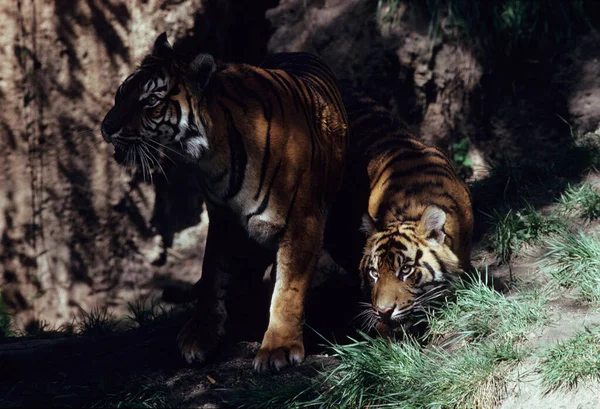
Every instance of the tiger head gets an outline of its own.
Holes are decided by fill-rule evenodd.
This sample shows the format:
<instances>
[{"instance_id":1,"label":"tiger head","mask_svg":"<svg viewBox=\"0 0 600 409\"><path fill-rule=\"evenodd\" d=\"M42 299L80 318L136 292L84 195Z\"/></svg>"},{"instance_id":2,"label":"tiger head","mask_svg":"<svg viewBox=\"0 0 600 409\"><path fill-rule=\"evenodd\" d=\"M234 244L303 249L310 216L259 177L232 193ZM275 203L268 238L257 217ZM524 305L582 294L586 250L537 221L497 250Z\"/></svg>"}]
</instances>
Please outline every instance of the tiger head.
<instances>
[{"instance_id":1,"label":"tiger head","mask_svg":"<svg viewBox=\"0 0 600 409\"><path fill-rule=\"evenodd\" d=\"M393 221L378 230L376 221L365 215L363 222L363 230L368 236L360 266L362 288L371 294L371 304L363 313L367 330L374 327L385 332L410 328L416 321L417 313L422 312L434 299L438 299L448 288L449 282L461 272L459 260L446 243L444 228L446 221L446 213L437 206L429 205L418 221Z\"/></svg>"},{"instance_id":2,"label":"tiger head","mask_svg":"<svg viewBox=\"0 0 600 409\"><path fill-rule=\"evenodd\" d=\"M149 168L158 163L158 154L177 151L180 155L199 159L208 147L208 132L211 125L203 107L203 92L216 69L216 65L212 55L200 54L192 60L184 58L173 50L164 32L156 40L151 54L145 57L138 69L123 81L117 91L114 105L106 115L102 123L101 132L104 140L113 144L115 148L115 158L119 163L127 165L141 165L142 169Z\"/></svg>"}]
</instances>

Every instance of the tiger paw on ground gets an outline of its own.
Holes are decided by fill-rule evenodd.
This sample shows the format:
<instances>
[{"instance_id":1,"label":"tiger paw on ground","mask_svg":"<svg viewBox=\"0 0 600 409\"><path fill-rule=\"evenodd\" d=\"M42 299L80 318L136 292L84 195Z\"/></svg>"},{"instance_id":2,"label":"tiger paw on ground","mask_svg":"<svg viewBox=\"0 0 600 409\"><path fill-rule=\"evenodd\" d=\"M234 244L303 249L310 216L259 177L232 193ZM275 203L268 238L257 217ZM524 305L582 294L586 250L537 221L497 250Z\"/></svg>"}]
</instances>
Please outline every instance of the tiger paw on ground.
<instances>
[{"instance_id":1,"label":"tiger paw on ground","mask_svg":"<svg viewBox=\"0 0 600 409\"><path fill-rule=\"evenodd\" d=\"M304 346L302 342L295 341L285 345L271 347L263 345L259 350L253 362L253 367L256 372L261 373L269 371L269 370L277 372L286 366L299 364L304 361Z\"/></svg>"},{"instance_id":2,"label":"tiger paw on ground","mask_svg":"<svg viewBox=\"0 0 600 409\"><path fill-rule=\"evenodd\" d=\"M177 337L177 341L179 349L183 358L190 364L194 362L199 363L205 362L209 354L213 352L217 347L220 336L218 331L212 331L208 330L206 323L198 320L195 318L191 318L180 331Z\"/></svg>"}]
</instances>

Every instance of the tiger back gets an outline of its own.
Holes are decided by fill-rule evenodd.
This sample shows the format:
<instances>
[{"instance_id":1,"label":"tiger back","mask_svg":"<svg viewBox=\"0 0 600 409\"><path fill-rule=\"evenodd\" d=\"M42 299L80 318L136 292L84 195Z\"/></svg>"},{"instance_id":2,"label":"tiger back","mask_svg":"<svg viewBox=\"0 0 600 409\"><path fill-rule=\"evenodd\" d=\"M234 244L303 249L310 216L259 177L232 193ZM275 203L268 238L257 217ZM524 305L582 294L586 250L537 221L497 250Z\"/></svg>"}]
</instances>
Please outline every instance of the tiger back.
<instances>
[{"instance_id":1,"label":"tiger back","mask_svg":"<svg viewBox=\"0 0 600 409\"><path fill-rule=\"evenodd\" d=\"M394 118L389 111L368 97L353 91L347 91L344 95L350 130L349 162L354 165L346 172L344 186L329 222L328 230L334 239L328 238L327 245L334 248L332 255L336 261L341 260L342 266L354 272L358 267L362 288L370 297L370 307L362 313L366 330L375 327L385 333L410 326L418 312L423 310L432 300L439 296L452 280L470 268L473 221L471 197L467 186L458 176L447 157L442 151L419 140L409 131L407 126ZM342 246L350 246L357 255L342 254ZM335 238L347 237L352 239L335 244Z\"/></svg>"},{"instance_id":2,"label":"tiger back","mask_svg":"<svg viewBox=\"0 0 600 409\"><path fill-rule=\"evenodd\" d=\"M163 34L156 39L152 54L146 57L139 68L118 89L114 107L107 114L102 125L103 138L115 146L115 158L121 163L146 167L157 162L156 153L175 156L198 166L209 216L209 225L201 278L195 287L196 312L178 334L178 345L187 362L202 361L219 346L227 316L225 301L228 284L237 275L244 274L256 243L271 252L275 268L275 283L269 310L269 323L254 363L256 371L275 370L304 360L302 328L306 294L321 249L328 210L341 185L347 146L347 118L335 78L325 63L316 56L304 53L288 53L271 57L260 67L243 64L216 64L212 56L201 53L190 60L176 53Z\"/></svg>"}]
</instances>

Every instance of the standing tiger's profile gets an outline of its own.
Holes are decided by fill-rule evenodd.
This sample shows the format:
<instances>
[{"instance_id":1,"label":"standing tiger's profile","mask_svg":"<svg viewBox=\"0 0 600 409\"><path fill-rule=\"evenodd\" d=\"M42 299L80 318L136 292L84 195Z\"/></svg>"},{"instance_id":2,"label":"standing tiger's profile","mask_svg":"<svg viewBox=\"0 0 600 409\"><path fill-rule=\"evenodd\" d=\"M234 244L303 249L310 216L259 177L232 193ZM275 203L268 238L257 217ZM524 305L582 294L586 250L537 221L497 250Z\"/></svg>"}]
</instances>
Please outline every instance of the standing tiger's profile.
<instances>
[{"instance_id":1,"label":"standing tiger's profile","mask_svg":"<svg viewBox=\"0 0 600 409\"><path fill-rule=\"evenodd\" d=\"M253 365L256 371L275 370L304 360L304 347L302 331L305 297L322 245L327 212L342 182L347 143L347 123L345 111L333 73L319 57L304 53L274 54L259 67L242 64L216 64L212 56L203 53L190 60L176 53L163 33L155 41L151 55L146 56L138 69L126 79L118 89L114 106L107 114L102 124L102 137L115 146L115 159L121 163L136 162L144 167L155 162L157 152L177 154L198 165L209 217L209 225L201 279L196 285L197 307L194 315L178 334L178 345L183 356L188 362L205 360L208 353L215 349L224 333L226 287L233 274L245 269L252 252L247 249L258 243L271 251L275 260L275 283L270 306L269 323Z\"/></svg>"},{"instance_id":2,"label":"standing tiger's profile","mask_svg":"<svg viewBox=\"0 0 600 409\"><path fill-rule=\"evenodd\" d=\"M470 268L473 221L471 198L467 185L458 177L449 160L440 149L427 145L413 136L405 125L394 119L389 111L371 99L354 91L344 92L344 102L347 110L351 140L347 161L353 165L345 174L344 184L328 221L326 247L336 261L349 271L359 269L362 288L370 295L370 306L361 313L367 330L374 327L381 333L386 334L414 325L416 313L423 310L429 302L443 293L451 280Z\"/></svg>"}]
</instances>

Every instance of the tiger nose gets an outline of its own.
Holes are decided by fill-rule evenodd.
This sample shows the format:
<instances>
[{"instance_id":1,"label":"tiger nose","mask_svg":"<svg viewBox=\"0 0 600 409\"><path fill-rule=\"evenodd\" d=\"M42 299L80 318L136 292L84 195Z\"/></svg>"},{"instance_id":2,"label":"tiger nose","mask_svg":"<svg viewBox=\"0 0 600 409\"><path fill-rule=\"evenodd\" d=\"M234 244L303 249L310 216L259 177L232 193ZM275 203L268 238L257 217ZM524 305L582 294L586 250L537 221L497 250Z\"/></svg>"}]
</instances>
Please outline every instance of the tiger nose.
<instances>
[{"instance_id":1,"label":"tiger nose","mask_svg":"<svg viewBox=\"0 0 600 409\"><path fill-rule=\"evenodd\" d=\"M101 132L103 139L107 142L112 142L111 136L118 132L121 126L122 121L122 117L115 111L115 106L106 114L101 124Z\"/></svg>"},{"instance_id":2,"label":"tiger nose","mask_svg":"<svg viewBox=\"0 0 600 409\"><path fill-rule=\"evenodd\" d=\"M105 142L110 142L112 141L110 136L104 128L101 129L102 138L103 138Z\"/></svg>"},{"instance_id":3,"label":"tiger nose","mask_svg":"<svg viewBox=\"0 0 600 409\"><path fill-rule=\"evenodd\" d=\"M380 318L385 321L389 320L396 306L397 305L394 305L390 306L384 306L386 307L377 306L377 311Z\"/></svg>"}]
</instances>

